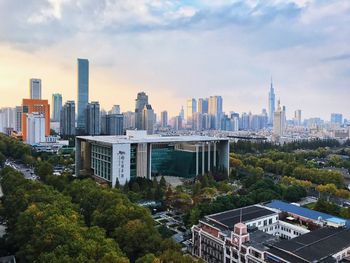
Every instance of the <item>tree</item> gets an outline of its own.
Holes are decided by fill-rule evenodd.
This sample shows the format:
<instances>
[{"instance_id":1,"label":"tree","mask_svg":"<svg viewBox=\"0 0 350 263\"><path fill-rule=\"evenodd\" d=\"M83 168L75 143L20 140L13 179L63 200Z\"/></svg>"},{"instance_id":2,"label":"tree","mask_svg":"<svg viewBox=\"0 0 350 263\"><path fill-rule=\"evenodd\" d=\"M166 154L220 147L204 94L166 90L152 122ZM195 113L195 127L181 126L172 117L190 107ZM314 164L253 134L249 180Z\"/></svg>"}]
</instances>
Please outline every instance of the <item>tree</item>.
<instances>
[{"instance_id":1,"label":"tree","mask_svg":"<svg viewBox=\"0 0 350 263\"><path fill-rule=\"evenodd\" d=\"M53 171L52 165L48 162L46 161L42 161L40 162L39 162L35 169L35 173L39 176L41 180L45 182L48 175L52 175Z\"/></svg>"}]
</instances>

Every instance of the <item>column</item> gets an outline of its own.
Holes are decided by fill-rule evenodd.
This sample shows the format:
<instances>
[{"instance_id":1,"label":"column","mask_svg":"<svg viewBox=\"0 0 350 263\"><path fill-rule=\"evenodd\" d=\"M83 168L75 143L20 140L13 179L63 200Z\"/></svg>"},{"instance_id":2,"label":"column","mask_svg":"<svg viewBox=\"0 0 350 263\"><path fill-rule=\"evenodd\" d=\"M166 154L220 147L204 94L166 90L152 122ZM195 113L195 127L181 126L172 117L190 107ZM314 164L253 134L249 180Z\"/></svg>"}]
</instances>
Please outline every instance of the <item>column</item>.
<instances>
[{"instance_id":1,"label":"column","mask_svg":"<svg viewBox=\"0 0 350 263\"><path fill-rule=\"evenodd\" d=\"M211 159L210 152L211 149L210 148L211 142L208 142L208 172L210 172L211 168L211 164L210 163Z\"/></svg>"},{"instance_id":2,"label":"column","mask_svg":"<svg viewBox=\"0 0 350 263\"><path fill-rule=\"evenodd\" d=\"M79 176L79 175L81 167L81 140L76 137L75 140L75 148L76 146L75 153L75 174L78 178Z\"/></svg>"},{"instance_id":3,"label":"column","mask_svg":"<svg viewBox=\"0 0 350 263\"><path fill-rule=\"evenodd\" d=\"M196 145L196 177L199 173L199 163L198 156L199 158L199 154L198 150L199 152L198 145Z\"/></svg>"},{"instance_id":4,"label":"column","mask_svg":"<svg viewBox=\"0 0 350 263\"><path fill-rule=\"evenodd\" d=\"M147 159L148 171L147 178L150 179L151 179L151 175L152 161L152 144L150 143L148 144L147 155Z\"/></svg>"},{"instance_id":5,"label":"column","mask_svg":"<svg viewBox=\"0 0 350 263\"><path fill-rule=\"evenodd\" d=\"M205 143L202 143L202 175L206 174L205 173Z\"/></svg>"},{"instance_id":6,"label":"column","mask_svg":"<svg viewBox=\"0 0 350 263\"><path fill-rule=\"evenodd\" d=\"M214 142L214 158L213 156L214 160L213 159L214 162L213 167L216 167L216 142Z\"/></svg>"}]
</instances>

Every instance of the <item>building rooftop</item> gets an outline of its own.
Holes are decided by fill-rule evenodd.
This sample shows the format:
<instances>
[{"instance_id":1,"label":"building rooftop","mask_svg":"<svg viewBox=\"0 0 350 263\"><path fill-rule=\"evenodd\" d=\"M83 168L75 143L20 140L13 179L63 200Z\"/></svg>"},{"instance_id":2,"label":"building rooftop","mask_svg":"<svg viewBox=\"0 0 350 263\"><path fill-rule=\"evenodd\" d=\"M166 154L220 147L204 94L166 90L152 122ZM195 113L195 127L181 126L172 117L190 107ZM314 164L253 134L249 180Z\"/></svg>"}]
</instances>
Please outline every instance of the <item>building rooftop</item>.
<instances>
[{"instance_id":1,"label":"building rooftop","mask_svg":"<svg viewBox=\"0 0 350 263\"><path fill-rule=\"evenodd\" d=\"M340 251L350 246L350 230L345 228L322 228L300 236L293 239L280 241L272 245L268 252L277 256L288 260L292 262L334 262L331 256Z\"/></svg>"},{"instance_id":2,"label":"building rooftop","mask_svg":"<svg viewBox=\"0 0 350 263\"><path fill-rule=\"evenodd\" d=\"M249 246L251 246L261 251L265 251L269 249L269 245L270 246L278 242L281 239L277 236L275 236L267 233L260 230L250 231L250 238L249 242L244 243L244 245Z\"/></svg>"},{"instance_id":3,"label":"building rooftop","mask_svg":"<svg viewBox=\"0 0 350 263\"><path fill-rule=\"evenodd\" d=\"M258 205L255 205L242 208L227 211L207 216L206 215L207 223L213 223L219 225L220 225L226 228L233 229L234 225L242 221L243 222L248 222L255 219L266 216L271 215L277 213L267 208L262 207Z\"/></svg>"},{"instance_id":4,"label":"building rooftop","mask_svg":"<svg viewBox=\"0 0 350 263\"><path fill-rule=\"evenodd\" d=\"M291 213L299 215L303 217L309 218L314 220L318 220L321 219L326 221L337 222L345 222L345 226L350 229L350 220L346 220L341 218L335 217L332 215L316 211L306 208L291 204L278 200L274 200L269 203L265 206L272 208Z\"/></svg>"},{"instance_id":5,"label":"building rooftop","mask_svg":"<svg viewBox=\"0 0 350 263\"><path fill-rule=\"evenodd\" d=\"M197 142L218 141L228 141L228 138L222 138L206 136L195 135L187 136L170 136L154 135L132 136L125 135L121 136L77 136L77 138L85 140L111 144L119 144L142 143L170 143L193 142Z\"/></svg>"}]
</instances>

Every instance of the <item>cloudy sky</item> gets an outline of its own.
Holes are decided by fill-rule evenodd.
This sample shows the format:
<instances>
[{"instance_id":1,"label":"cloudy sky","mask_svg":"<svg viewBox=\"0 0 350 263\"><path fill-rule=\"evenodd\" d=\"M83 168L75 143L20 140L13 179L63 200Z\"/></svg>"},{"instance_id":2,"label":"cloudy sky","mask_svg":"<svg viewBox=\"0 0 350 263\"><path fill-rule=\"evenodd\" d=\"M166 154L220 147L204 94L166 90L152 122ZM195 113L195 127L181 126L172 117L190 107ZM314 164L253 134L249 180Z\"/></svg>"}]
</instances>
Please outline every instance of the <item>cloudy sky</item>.
<instances>
[{"instance_id":1,"label":"cloudy sky","mask_svg":"<svg viewBox=\"0 0 350 263\"><path fill-rule=\"evenodd\" d=\"M173 115L177 114L187 97L224 96L224 111L259 112L266 107L269 84L272 75L277 96L286 107L289 117L295 109L302 108L304 117L320 116L328 120L331 112L340 112L350 119L350 0L248 0L244 1L214 0L40 0L0 0L0 106L10 106L19 105L23 97L28 97L28 82L31 77L41 78L43 82L43 97L51 100L51 94L55 92L62 93L64 101L76 98L76 59L80 57L90 59L90 100L98 100L107 111L114 104L120 104L123 111L133 110L137 91L146 91L156 112L166 109Z\"/></svg>"}]
</instances>

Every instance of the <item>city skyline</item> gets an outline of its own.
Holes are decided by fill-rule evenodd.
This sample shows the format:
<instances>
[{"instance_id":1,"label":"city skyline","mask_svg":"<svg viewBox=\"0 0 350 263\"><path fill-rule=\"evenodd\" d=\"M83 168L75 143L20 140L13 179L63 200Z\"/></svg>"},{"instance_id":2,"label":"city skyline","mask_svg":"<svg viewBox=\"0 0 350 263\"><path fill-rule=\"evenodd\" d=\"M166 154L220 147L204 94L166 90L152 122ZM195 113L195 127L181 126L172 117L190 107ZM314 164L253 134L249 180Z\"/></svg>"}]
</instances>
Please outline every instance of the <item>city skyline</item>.
<instances>
[{"instance_id":1,"label":"city skyline","mask_svg":"<svg viewBox=\"0 0 350 263\"><path fill-rule=\"evenodd\" d=\"M87 57L90 62L90 101L97 100L106 111L116 103L121 105L122 111L133 110L134 95L143 90L152 98L152 108L158 113L166 109L170 116L177 115L181 106L185 106L186 100L193 97L200 98L218 94L224 98L223 111L260 112L262 108L267 108L267 92L272 74L277 99L281 98L287 108L287 115L290 120L295 110L300 108L303 112L303 118L318 117L328 120L332 112L340 112L348 119L350 114L347 104L349 98L346 94L350 81L347 71L350 67L348 44L349 28L344 25L349 19L350 4L343 1L320 2L316 1L268 1L258 4L253 1L236 1L232 3L201 1L190 1L166 4L149 1L137 4L133 2L108 6L105 2L75 5L70 1L54 1L16 6L16 1L2 2L0 11L8 23L0 29L3 36L0 40L0 54L2 58L0 65L0 91L7 95L0 98L1 107L20 105L21 99L28 95L28 79L35 77L42 80L42 98L49 99L53 93L62 93L63 101L76 100L76 57ZM86 25L82 21L83 17L79 17L78 11L83 10L89 16L95 7L96 13ZM92 24L102 18L106 18L102 24ZM19 17L23 19L21 29L17 24ZM23 32L23 28L32 29L31 34ZM124 15L116 19L122 8ZM68 23L72 21L72 28L68 31ZM11 18L7 15L16 13ZM107 7L111 13L106 13ZM38 14L33 18L32 13ZM24 9L38 11L31 12Z\"/></svg>"}]
</instances>

